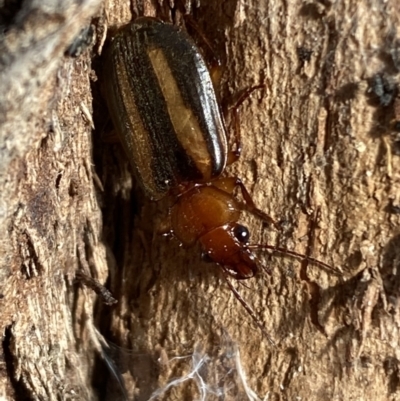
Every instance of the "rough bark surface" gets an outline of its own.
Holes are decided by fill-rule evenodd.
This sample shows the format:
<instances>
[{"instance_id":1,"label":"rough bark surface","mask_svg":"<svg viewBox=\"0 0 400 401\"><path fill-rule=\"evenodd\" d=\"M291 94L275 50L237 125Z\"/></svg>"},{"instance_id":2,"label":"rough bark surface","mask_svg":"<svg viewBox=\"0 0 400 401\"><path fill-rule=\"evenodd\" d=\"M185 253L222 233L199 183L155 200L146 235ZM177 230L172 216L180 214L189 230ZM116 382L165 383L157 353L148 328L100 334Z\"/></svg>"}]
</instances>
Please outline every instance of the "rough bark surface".
<instances>
[{"instance_id":1,"label":"rough bark surface","mask_svg":"<svg viewBox=\"0 0 400 401\"><path fill-rule=\"evenodd\" d=\"M199 249L182 249L176 241L156 234L166 209L164 202L152 203L137 189L121 145L104 142L100 135L110 130L102 90L101 51L106 34L140 14L170 18L168 3L108 0L101 9L97 0L55 2L27 1L18 8L7 2L0 11L4 28L0 44L0 184L3 192L0 201L1 320L3 329L2 356L0 360L0 396L8 400L123 399L123 394L101 358L112 358L124 379L128 399L193 400L299 399L314 400L396 400L400 398L399 335L400 198L399 139L400 101L398 86L400 67L400 7L397 0L284 2L277 0L202 0L199 8L194 2L185 5L225 66L219 95L226 100L249 86L266 83L266 89L254 93L241 109L242 159L227 171L242 178L258 207L276 219L282 229L278 231L245 214L243 220L251 229L253 242L282 246L317 258L332 265L337 272L327 271L309 262L259 251L260 258L272 269L272 275L262 275L236 287L255 312L276 344L272 347L230 291L217 267L200 261ZM75 59L62 55L75 36L93 18L96 35L94 46ZM78 269L107 285L119 303L114 307L105 306L92 290L73 280ZM95 326L109 342L109 348L101 355Z\"/></svg>"}]
</instances>

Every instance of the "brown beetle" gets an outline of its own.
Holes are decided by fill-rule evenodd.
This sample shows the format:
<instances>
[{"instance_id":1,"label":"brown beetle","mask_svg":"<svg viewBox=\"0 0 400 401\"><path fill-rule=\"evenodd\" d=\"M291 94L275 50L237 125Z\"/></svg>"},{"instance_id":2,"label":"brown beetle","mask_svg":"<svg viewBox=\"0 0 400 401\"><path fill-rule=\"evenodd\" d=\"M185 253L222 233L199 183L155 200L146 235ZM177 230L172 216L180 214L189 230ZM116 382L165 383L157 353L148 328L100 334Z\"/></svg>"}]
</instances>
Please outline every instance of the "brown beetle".
<instances>
[{"instance_id":1,"label":"brown beetle","mask_svg":"<svg viewBox=\"0 0 400 401\"><path fill-rule=\"evenodd\" d=\"M230 276L238 280L248 279L256 275L259 269L259 263L253 253L253 249L273 249L310 260L327 267L327 265L297 253L266 245L249 245L249 230L238 222L242 210L246 210L275 225L272 218L256 207L244 185L237 177L223 177L226 165L238 159L241 150L239 133L238 108L253 90L263 88L263 86L254 87L244 93L233 108L233 118L235 123L236 151L228 151L226 127L215 93L209 70L200 52L188 35L177 27L152 18L142 17L123 28L115 37L106 56L106 97L112 119L139 182L148 196L155 201L169 195L174 202L169 211L171 233L187 248L199 242L206 258L222 267L225 277ZM263 326L250 308L227 279L228 284L236 296L262 330ZM240 188L244 202L238 201L233 194L236 188Z\"/></svg>"}]
</instances>

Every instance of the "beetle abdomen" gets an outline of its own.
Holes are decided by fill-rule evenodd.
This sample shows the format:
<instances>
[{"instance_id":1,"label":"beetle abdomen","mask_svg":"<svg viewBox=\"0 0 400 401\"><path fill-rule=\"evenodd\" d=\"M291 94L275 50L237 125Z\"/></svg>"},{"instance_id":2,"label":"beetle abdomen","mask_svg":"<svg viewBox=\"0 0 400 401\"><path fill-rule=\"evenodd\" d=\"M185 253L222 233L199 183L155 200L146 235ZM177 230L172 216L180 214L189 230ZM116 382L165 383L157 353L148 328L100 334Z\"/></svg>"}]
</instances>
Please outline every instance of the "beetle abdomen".
<instances>
[{"instance_id":1,"label":"beetle abdomen","mask_svg":"<svg viewBox=\"0 0 400 401\"><path fill-rule=\"evenodd\" d=\"M205 182L219 175L226 166L227 144L225 129L208 69L198 50L187 35L174 26L151 18L140 18L122 29L113 40L106 61L106 94L110 111L115 127L121 138L136 175L147 194L154 199L160 199L172 188L183 182Z\"/></svg>"}]
</instances>

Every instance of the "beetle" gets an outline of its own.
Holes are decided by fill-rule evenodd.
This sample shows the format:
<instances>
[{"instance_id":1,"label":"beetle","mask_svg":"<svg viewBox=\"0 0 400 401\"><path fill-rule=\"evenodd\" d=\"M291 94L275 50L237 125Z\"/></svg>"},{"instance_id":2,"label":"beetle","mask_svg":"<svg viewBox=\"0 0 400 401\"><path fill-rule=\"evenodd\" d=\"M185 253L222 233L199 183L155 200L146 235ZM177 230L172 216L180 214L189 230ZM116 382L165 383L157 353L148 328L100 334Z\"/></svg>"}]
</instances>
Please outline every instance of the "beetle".
<instances>
[{"instance_id":1,"label":"beetle","mask_svg":"<svg viewBox=\"0 0 400 401\"><path fill-rule=\"evenodd\" d=\"M175 26L150 17L141 17L122 28L115 36L106 54L105 63L105 87L106 99L113 123L132 166L136 178L148 197L156 201L168 196L174 201L169 210L169 231L185 248L199 243L206 259L220 266L231 290L259 327L264 331L254 312L243 299L228 279L245 280L254 277L261 267L253 251L257 249L271 249L307 259L325 266L322 262L288 250L267 245L249 245L249 230L238 222L242 211L246 210L272 224L276 224L272 218L256 207L249 193L239 178L224 175L225 167L239 158L241 152L238 113L238 109L254 90L265 87L261 85L246 90L232 109L235 129L235 150L228 150L227 130L214 88L210 72L201 53L187 33ZM237 188L241 191L243 202L239 201L233 194ZM267 267L261 265L268 273Z\"/></svg>"}]
</instances>

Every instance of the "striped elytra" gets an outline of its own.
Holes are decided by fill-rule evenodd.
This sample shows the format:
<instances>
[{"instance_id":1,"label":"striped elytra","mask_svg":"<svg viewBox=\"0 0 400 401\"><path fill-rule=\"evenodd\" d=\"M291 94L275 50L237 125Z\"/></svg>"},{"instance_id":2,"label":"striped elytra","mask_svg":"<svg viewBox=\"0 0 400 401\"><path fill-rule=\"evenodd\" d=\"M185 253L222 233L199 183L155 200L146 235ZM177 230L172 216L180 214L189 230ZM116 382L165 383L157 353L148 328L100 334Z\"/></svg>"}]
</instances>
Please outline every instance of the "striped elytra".
<instances>
[{"instance_id":1,"label":"striped elytra","mask_svg":"<svg viewBox=\"0 0 400 401\"><path fill-rule=\"evenodd\" d=\"M175 26L150 18L142 17L122 28L114 38L106 55L105 80L107 101L115 128L120 136L137 178L149 197L157 201L182 182L207 182L221 174L225 167L227 159L227 145L226 132L210 75L204 60L198 49L187 34Z\"/></svg>"}]
</instances>

